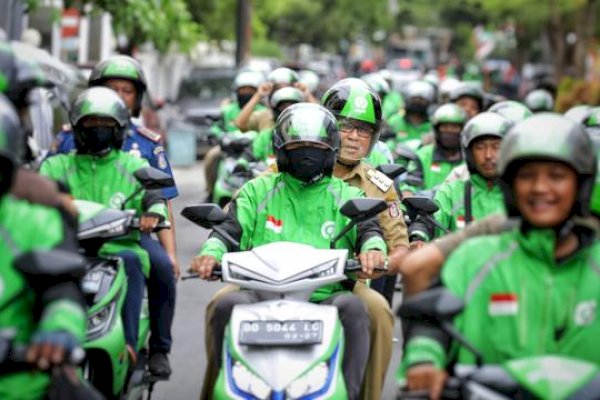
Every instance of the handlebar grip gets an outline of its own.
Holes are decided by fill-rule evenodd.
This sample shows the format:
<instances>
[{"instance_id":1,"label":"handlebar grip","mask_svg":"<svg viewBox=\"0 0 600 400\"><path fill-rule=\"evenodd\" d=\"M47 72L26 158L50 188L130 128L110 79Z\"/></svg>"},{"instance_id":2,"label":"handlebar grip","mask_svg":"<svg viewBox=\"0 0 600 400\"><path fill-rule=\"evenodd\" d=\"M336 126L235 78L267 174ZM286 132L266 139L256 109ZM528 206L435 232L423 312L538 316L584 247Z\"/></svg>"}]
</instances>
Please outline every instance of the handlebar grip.
<instances>
[{"instance_id":1,"label":"handlebar grip","mask_svg":"<svg viewBox=\"0 0 600 400\"><path fill-rule=\"evenodd\" d=\"M221 279L222 277L222 272L220 268L214 268L212 272L212 277L213 277ZM199 275L194 273L190 273L190 274L182 276L181 279L184 280L195 279L199 279Z\"/></svg>"},{"instance_id":2,"label":"handlebar grip","mask_svg":"<svg viewBox=\"0 0 600 400\"><path fill-rule=\"evenodd\" d=\"M345 270L347 272L353 272L360 271L362 267L359 261L355 259L350 259L346 261Z\"/></svg>"},{"instance_id":3,"label":"handlebar grip","mask_svg":"<svg viewBox=\"0 0 600 400\"><path fill-rule=\"evenodd\" d=\"M163 221L158 223L152 232L157 232L164 229L171 229L171 225L170 221L165 220ZM131 223L131 228L134 229L139 230L140 226L140 219L138 218L134 218Z\"/></svg>"}]
</instances>

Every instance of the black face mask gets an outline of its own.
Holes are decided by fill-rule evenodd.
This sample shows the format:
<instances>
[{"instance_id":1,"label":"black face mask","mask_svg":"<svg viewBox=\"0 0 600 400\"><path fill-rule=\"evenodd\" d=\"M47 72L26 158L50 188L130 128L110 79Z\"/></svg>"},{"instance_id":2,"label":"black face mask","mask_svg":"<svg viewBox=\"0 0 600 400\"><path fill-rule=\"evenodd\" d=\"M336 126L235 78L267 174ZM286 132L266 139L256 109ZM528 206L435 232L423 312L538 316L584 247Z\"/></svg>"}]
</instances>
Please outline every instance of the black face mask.
<instances>
[{"instance_id":1,"label":"black face mask","mask_svg":"<svg viewBox=\"0 0 600 400\"><path fill-rule=\"evenodd\" d=\"M237 101L239 105L240 109L244 107L250 100L253 96L253 94L237 94Z\"/></svg>"},{"instance_id":2,"label":"black face mask","mask_svg":"<svg viewBox=\"0 0 600 400\"><path fill-rule=\"evenodd\" d=\"M406 113L412 114L423 115L427 115L428 109L428 105L423 103L416 103L408 102L405 107Z\"/></svg>"},{"instance_id":3,"label":"black face mask","mask_svg":"<svg viewBox=\"0 0 600 400\"><path fill-rule=\"evenodd\" d=\"M108 127L93 127L91 128L79 128L77 133L75 135L77 151L81 154L90 154L99 156L103 156L109 153L114 147L114 128Z\"/></svg>"},{"instance_id":4,"label":"black face mask","mask_svg":"<svg viewBox=\"0 0 600 400\"><path fill-rule=\"evenodd\" d=\"M329 157L328 150L311 147L305 147L287 151L287 155L289 160L289 173L295 178L307 183L312 183L316 182L324 177L326 173L324 169L325 160Z\"/></svg>"},{"instance_id":5,"label":"black face mask","mask_svg":"<svg viewBox=\"0 0 600 400\"><path fill-rule=\"evenodd\" d=\"M451 152L455 152L460 150L460 134L452 133L437 133L437 142L440 147L445 150Z\"/></svg>"}]
</instances>

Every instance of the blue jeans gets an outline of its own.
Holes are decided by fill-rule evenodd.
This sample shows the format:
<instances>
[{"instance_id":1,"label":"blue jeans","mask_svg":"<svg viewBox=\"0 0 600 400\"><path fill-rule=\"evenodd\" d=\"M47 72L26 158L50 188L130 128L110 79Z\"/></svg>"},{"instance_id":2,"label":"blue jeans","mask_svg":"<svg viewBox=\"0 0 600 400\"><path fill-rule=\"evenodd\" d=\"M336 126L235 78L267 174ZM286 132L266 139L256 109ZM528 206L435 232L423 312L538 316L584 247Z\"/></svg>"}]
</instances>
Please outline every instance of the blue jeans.
<instances>
[{"instance_id":1,"label":"blue jeans","mask_svg":"<svg viewBox=\"0 0 600 400\"><path fill-rule=\"evenodd\" d=\"M124 305L122 311L122 316L124 327L126 343L134 349L137 349L137 343L139 327L140 314L142 305L144 290L145 279L142 271L142 267L140 259L133 251L127 250L116 253L124 262L128 286Z\"/></svg>"},{"instance_id":2,"label":"blue jeans","mask_svg":"<svg viewBox=\"0 0 600 400\"><path fill-rule=\"evenodd\" d=\"M150 234L141 234L141 246L149 253L151 266L150 273L148 280L148 293L151 335L150 340L150 352L160 352L169 353L172 345L171 328L174 314L176 295L176 284L171 261L166 252L159 242L151 238Z\"/></svg>"}]
</instances>

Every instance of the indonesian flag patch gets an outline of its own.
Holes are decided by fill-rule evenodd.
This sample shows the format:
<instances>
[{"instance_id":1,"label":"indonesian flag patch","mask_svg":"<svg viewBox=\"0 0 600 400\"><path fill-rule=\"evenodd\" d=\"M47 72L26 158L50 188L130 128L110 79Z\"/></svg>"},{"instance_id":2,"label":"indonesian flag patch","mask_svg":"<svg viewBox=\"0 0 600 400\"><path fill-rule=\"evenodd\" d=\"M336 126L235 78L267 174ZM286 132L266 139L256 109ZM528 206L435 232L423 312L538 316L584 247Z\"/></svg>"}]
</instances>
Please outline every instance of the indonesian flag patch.
<instances>
[{"instance_id":1,"label":"indonesian flag patch","mask_svg":"<svg viewBox=\"0 0 600 400\"><path fill-rule=\"evenodd\" d=\"M265 227L277 233L281 233L282 231L283 221L277 219L273 216L268 214Z\"/></svg>"},{"instance_id":2,"label":"indonesian flag patch","mask_svg":"<svg viewBox=\"0 0 600 400\"><path fill-rule=\"evenodd\" d=\"M490 296L489 309L489 316L503 316L516 315L518 312L518 296L514 293L495 293Z\"/></svg>"},{"instance_id":3,"label":"indonesian flag patch","mask_svg":"<svg viewBox=\"0 0 600 400\"><path fill-rule=\"evenodd\" d=\"M432 163L430 169L433 172L440 172L441 169L440 164L436 163Z\"/></svg>"},{"instance_id":4,"label":"indonesian flag patch","mask_svg":"<svg viewBox=\"0 0 600 400\"><path fill-rule=\"evenodd\" d=\"M457 215L456 224L457 228L460 229L464 228L466 224L465 217L461 215L459 215L458 217Z\"/></svg>"}]
</instances>

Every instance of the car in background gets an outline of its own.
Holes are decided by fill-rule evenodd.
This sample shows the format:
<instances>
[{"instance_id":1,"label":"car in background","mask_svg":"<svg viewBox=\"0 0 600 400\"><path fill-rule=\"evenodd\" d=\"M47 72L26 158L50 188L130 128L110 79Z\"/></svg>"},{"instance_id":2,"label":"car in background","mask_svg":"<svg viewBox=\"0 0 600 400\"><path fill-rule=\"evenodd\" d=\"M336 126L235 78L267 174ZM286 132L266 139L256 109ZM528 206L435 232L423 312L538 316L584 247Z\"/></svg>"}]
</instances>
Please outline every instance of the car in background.
<instances>
[{"instance_id":1,"label":"car in background","mask_svg":"<svg viewBox=\"0 0 600 400\"><path fill-rule=\"evenodd\" d=\"M414 81L420 79L424 71L424 67L421 62L414 58L408 57L403 57L401 58L394 58L388 61L386 65L386 70L390 72L392 79L392 85L394 90L401 92L403 92L405 86Z\"/></svg>"},{"instance_id":2,"label":"car in background","mask_svg":"<svg viewBox=\"0 0 600 400\"><path fill-rule=\"evenodd\" d=\"M231 100L233 83L237 72L235 68L225 67L227 68L193 68L187 78L183 79L180 85L178 98L175 103L179 111L179 118L170 121L168 130L184 126L195 131L197 139L197 154L200 159L212 145L209 136L209 130L212 124L220 119L221 113L221 106L226 102Z\"/></svg>"}]
</instances>

